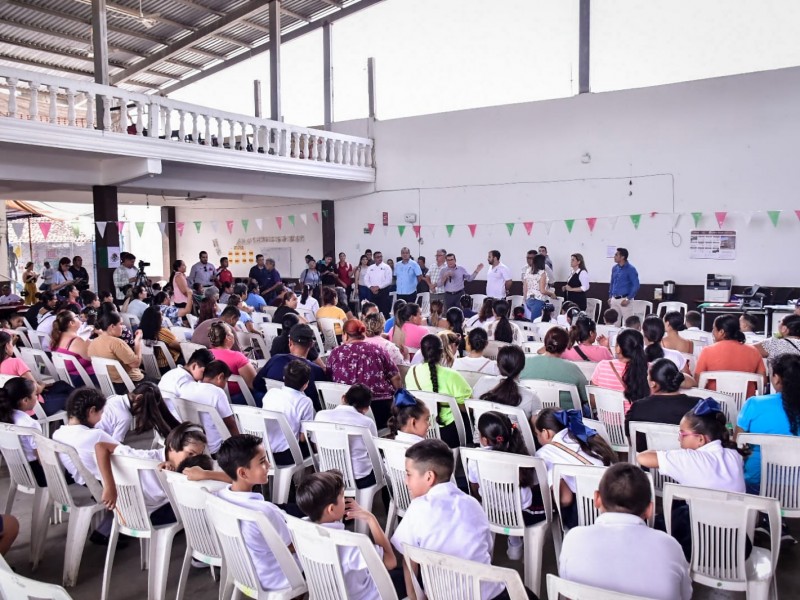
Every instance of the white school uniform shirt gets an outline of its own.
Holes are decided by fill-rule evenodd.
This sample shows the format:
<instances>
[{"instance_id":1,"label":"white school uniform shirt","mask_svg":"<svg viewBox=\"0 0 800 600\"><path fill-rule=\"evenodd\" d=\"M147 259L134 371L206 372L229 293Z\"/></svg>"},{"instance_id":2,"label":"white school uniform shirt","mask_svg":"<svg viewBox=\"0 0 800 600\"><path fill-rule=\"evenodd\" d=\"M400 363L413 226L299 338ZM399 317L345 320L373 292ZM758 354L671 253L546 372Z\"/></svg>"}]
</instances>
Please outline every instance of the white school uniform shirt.
<instances>
[{"instance_id":1,"label":"white school uniform shirt","mask_svg":"<svg viewBox=\"0 0 800 600\"><path fill-rule=\"evenodd\" d=\"M498 299L504 299L506 296L506 289L505 282L512 279L512 275L510 270L504 263L499 263L498 265L490 267L487 274L486 296Z\"/></svg>"},{"instance_id":2,"label":"white school uniform shirt","mask_svg":"<svg viewBox=\"0 0 800 600\"><path fill-rule=\"evenodd\" d=\"M435 485L424 495L413 499L391 539L391 544L402 554L404 550L404 544L442 553L459 558L478 562L484 564L491 564L493 549L493 540L488 520L479 502L459 489L450 481ZM490 599L500 594L504 589L503 584L486 582L481 584L481 598Z\"/></svg>"},{"instance_id":3,"label":"white school uniform shirt","mask_svg":"<svg viewBox=\"0 0 800 600\"><path fill-rule=\"evenodd\" d=\"M314 419L314 410L312 402L303 392L285 386L280 388L271 388L263 398L263 408L269 410L280 412L285 416L288 424L294 434L296 440L300 439L301 421L309 421ZM290 448L276 420L269 419L266 426L270 445L273 452L282 452Z\"/></svg>"},{"instance_id":4,"label":"white school uniform shirt","mask_svg":"<svg viewBox=\"0 0 800 600\"><path fill-rule=\"evenodd\" d=\"M557 464L580 465L587 464L574 457L570 454L554 446L553 442L559 443L589 461L590 465L603 466L602 460L589 455L583 451L578 443L569 433L568 429L565 428L556 434L550 443L544 445L536 452L536 456L543 459L547 469L548 481L548 485L552 487L553 483L553 466ZM574 477L565 477L564 479L571 491L576 493L576 485Z\"/></svg>"},{"instance_id":5,"label":"white school uniform shirt","mask_svg":"<svg viewBox=\"0 0 800 600\"><path fill-rule=\"evenodd\" d=\"M702 446L696 450L690 449L680 449L665 451L658 451L657 455L660 472L674 479L681 485L706 488L723 491L745 493L745 486L742 457L736 450L723 447L719 439Z\"/></svg>"},{"instance_id":6,"label":"white school uniform shirt","mask_svg":"<svg viewBox=\"0 0 800 600\"><path fill-rule=\"evenodd\" d=\"M482 373L487 375L498 376L500 373L496 361L482 357L461 357L455 359L452 368L457 371L462 371Z\"/></svg>"},{"instance_id":7,"label":"white school uniform shirt","mask_svg":"<svg viewBox=\"0 0 800 600\"><path fill-rule=\"evenodd\" d=\"M372 437L378 437L376 424L371 418L359 412L353 407L349 405L341 404L334 409L321 411L317 413L315 421L330 423L335 423L360 426L368 429ZM371 474L373 470L369 454L362 439L353 436L349 438L350 451L353 465L353 474L355 478L360 479Z\"/></svg>"},{"instance_id":8,"label":"white school uniform shirt","mask_svg":"<svg viewBox=\"0 0 800 600\"><path fill-rule=\"evenodd\" d=\"M183 367L179 366L163 374L158 384L160 390L165 403L169 410L178 421L182 421L172 401L173 397L180 397L180 390L184 385L196 382L191 374Z\"/></svg>"},{"instance_id":9,"label":"white school uniform shirt","mask_svg":"<svg viewBox=\"0 0 800 600\"><path fill-rule=\"evenodd\" d=\"M95 425L95 429L100 429L106 432L119 443L122 443L130 429L133 419L130 409L128 396L118 395L108 397L100 422Z\"/></svg>"},{"instance_id":10,"label":"white school uniform shirt","mask_svg":"<svg viewBox=\"0 0 800 600\"><path fill-rule=\"evenodd\" d=\"M468 479L471 484L480 484L478 464L473 460L467 462ZM522 510L530 507L532 503L532 490L528 487L520 487L521 504ZM479 446L480 449L486 451L493 451L492 447Z\"/></svg>"},{"instance_id":11,"label":"white school uniform shirt","mask_svg":"<svg viewBox=\"0 0 800 600\"><path fill-rule=\"evenodd\" d=\"M45 351L50 351L50 340L55 320L55 313L49 312L40 317L36 330L41 333L46 335L46 337L40 336L42 347Z\"/></svg>"},{"instance_id":12,"label":"white school uniform shirt","mask_svg":"<svg viewBox=\"0 0 800 600\"><path fill-rule=\"evenodd\" d=\"M515 407L520 409L524 412L527 419L530 419L533 414L539 411L542 407L541 400L535 392L521 385L517 381L517 388L521 397L520 403ZM506 378L503 377L499 376L487 376L480 379L473 387L473 398L479 398L486 393L490 391Z\"/></svg>"},{"instance_id":13,"label":"white school uniform shirt","mask_svg":"<svg viewBox=\"0 0 800 600\"><path fill-rule=\"evenodd\" d=\"M687 362L687 358L680 352L672 349L662 347L664 358L666 358L673 362L679 370L683 370L683 369Z\"/></svg>"},{"instance_id":14,"label":"white school uniform shirt","mask_svg":"<svg viewBox=\"0 0 800 600\"><path fill-rule=\"evenodd\" d=\"M559 576L567 580L616 592L660 600L689 600L692 596L692 584L689 574L689 567L679 543L667 533L648 527L639 516L623 513L602 513L593 525L576 527L569 530L564 538L559 561Z\"/></svg>"},{"instance_id":15,"label":"white school uniform shirt","mask_svg":"<svg viewBox=\"0 0 800 600\"><path fill-rule=\"evenodd\" d=\"M412 445L424 440L425 438L412 433L402 432L404 431L398 431L394 439L396 441L409 444L413 444Z\"/></svg>"},{"instance_id":16,"label":"white school uniform shirt","mask_svg":"<svg viewBox=\"0 0 800 600\"><path fill-rule=\"evenodd\" d=\"M118 442L102 429L91 428L81 424L75 425L64 425L53 433L52 439L56 441L75 448L79 458L89 472L93 474L98 481L103 481L98 467L95 451L95 445L100 442L104 442L118 445ZM73 478L75 482L81 485L85 485L86 481L79 473L76 467L67 455L61 454L60 459L65 468Z\"/></svg>"},{"instance_id":17,"label":"white school uniform shirt","mask_svg":"<svg viewBox=\"0 0 800 600\"><path fill-rule=\"evenodd\" d=\"M40 423L25 412L15 409L12 413L13 424L17 426L30 428L38 433L42 433L42 429ZM33 436L23 435L19 439L27 461L31 462L39 459L36 454L36 442Z\"/></svg>"},{"instance_id":18,"label":"white school uniform shirt","mask_svg":"<svg viewBox=\"0 0 800 600\"><path fill-rule=\"evenodd\" d=\"M234 415L225 391L213 384L193 381L181 387L179 397L193 401L214 408L223 419ZM208 449L210 454L216 454L222 443L223 439L210 417L205 414L201 414L201 424L206 433Z\"/></svg>"},{"instance_id":19,"label":"white school uniform shirt","mask_svg":"<svg viewBox=\"0 0 800 600\"><path fill-rule=\"evenodd\" d=\"M267 590L275 590L289 587L289 582L280 568L277 559L264 539L257 525L250 523L241 523L241 530L258 577L262 587ZM259 493L233 491L230 486L226 486L216 494L224 500L236 505L263 513L282 541L287 546L293 542L282 513L278 507L271 503L264 500L263 495Z\"/></svg>"},{"instance_id":20,"label":"white school uniform shirt","mask_svg":"<svg viewBox=\"0 0 800 600\"><path fill-rule=\"evenodd\" d=\"M350 546L341 546L337 548L339 561L342 569L348 600L373 600L380 597L376 586L369 572L367 564L358 548ZM338 530L345 530L345 525L341 521L319 524L323 527ZM383 558L383 548L378 545L374 545L379 557Z\"/></svg>"},{"instance_id":21,"label":"white school uniform shirt","mask_svg":"<svg viewBox=\"0 0 800 600\"><path fill-rule=\"evenodd\" d=\"M155 470L140 472L140 480L145 504L149 514L169 502L169 498L161 485ZM153 461L156 466L162 463L166 460L165 453L165 449L138 449L132 448L123 444L119 444L115 449L113 453L115 455L144 459Z\"/></svg>"},{"instance_id":22,"label":"white school uniform shirt","mask_svg":"<svg viewBox=\"0 0 800 600\"><path fill-rule=\"evenodd\" d=\"M486 329L490 323L494 322L495 318L493 315L488 318L482 322L479 319L479 313L478 313L466 320L464 324L464 330L466 331L476 327Z\"/></svg>"}]
</instances>

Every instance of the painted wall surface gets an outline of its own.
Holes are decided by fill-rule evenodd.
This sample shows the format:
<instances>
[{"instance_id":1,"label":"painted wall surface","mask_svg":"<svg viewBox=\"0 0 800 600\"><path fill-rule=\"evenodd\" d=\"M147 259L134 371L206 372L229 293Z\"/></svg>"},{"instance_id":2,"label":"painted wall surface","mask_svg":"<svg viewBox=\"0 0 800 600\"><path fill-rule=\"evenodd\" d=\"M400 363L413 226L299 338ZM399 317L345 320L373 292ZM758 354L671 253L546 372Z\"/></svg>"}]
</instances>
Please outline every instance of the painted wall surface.
<instances>
[{"instance_id":1,"label":"painted wall surface","mask_svg":"<svg viewBox=\"0 0 800 600\"><path fill-rule=\"evenodd\" d=\"M487 250L498 249L515 275L521 271L527 249L547 245L560 280L568 274L570 253L583 253L593 281L607 281L612 263L606 256L608 245L627 247L644 283L659 283L668 278L684 284L703 284L707 273L733 273L735 285L797 286L798 270L790 266L800 240L800 221L793 211L800 209L800 180L795 143L800 135L800 67L688 83L400 119L370 124L376 140L377 191L364 196L336 200L337 250L344 250L354 263L365 248L381 249L385 256L396 256L404 245L432 260L436 247L454 251L467 269L486 261ZM690 260L689 235L695 227L691 212L703 212L698 229L719 230L714 212L728 212L723 228L737 231L736 260ZM364 132L365 121L336 124L339 131ZM416 213L421 239L404 219L405 213ZM783 210L775 228L766 210ZM631 214L641 215L638 229L632 224ZM382 212L388 212L389 227L382 227ZM371 236L362 231L369 222L375 225ZM529 236L522 222L535 222ZM585 219L597 218L593 233ZM571 233L564 220L575 219ZM402 236L396 226L409 225ZM472 237L467 225L477 225ZM449 237L445 225L455 225ZM515 223L511 235L506 223Z\"/></svg>"}]
</instances>

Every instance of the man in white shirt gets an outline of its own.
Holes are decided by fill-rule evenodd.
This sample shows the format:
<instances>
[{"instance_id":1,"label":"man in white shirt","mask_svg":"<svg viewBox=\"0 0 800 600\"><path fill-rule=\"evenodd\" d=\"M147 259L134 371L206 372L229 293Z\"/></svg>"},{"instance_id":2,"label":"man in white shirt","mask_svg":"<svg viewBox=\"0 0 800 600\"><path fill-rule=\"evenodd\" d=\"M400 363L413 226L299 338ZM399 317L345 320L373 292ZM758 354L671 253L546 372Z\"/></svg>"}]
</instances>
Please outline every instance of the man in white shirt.
<instances>
[{"instance_id":1,"label":"man in white shirt","mask_svg":"<svg viewBox=\"0 0 800 600\"><path fill-rule=\"evenodd\" d=\"M4 284L2 287L2 295L0 295L0 305L15 304L19 304L23 302L21 297L16 294L12 293L10 284Z\"/></svg>"},{"instance_id":2,"label":"man in white shirt","mask_svg":"<svg viewBox=\"0 0 800 600\"><path fill-rule=\"evenodd\" d=\"M126 293L131 285L136 281L138 272L134 265L136 258L133 254L126 252L120 252L120 266L114 270L113 277L113 281L115 289L115 297L119 304L125 299Z\"/></svg>"},{"instance_id":3,"label":"man in white shirt","mask_svg":"<svg viewBox=\"0 0 800 600\"><path fill-rule=\"evenodd\" d=\"M370 289L371 295L370 300L375 303L387 319L390 314L390 306L389 287L391 286L393 274L392 270L387 264L383 263L382 253L376 250L374 254L374 264L368 267L365 276L365 285Z\"/></svg>"},{"instance_id":4,"label":"man in white shirt","mask_svg":"<svg viewBox=\"0 0 800 600\"><path fill-rule=\"evenodd\" d=\"M692 595L692 585L688 566L679 543L666 533L648 527L646 521L654 510L648 478L640 468L628 463L619 463L609 468L605 473L595 494L595 505L601 512L594 525L572 528L564 538L559 563L559 576L565 579L619 593L661 600L688 600Z\"/></svg>"},{"instance_id":5,"label":"man in white shirt","mask_svg":"<svg viewBox=\"0 0 800 600\"><path fill-rule=\"evenodd\" d=\"M490 266L487 275L486 296L498 299L503 299L509 294L512 283L512 276L509 268L504 264L500 262L501 253L496 250L490 250L488 256L487 261Z\"/></svg>"},{"instance_id":6,"label":"man in white shirt","mask_svg":"<svg viewBox=\"0 0 800 600\"><path fill-rule=\"evenodd\" d=\"M216 272L216 268L208 263L208 256L207 252L203 251L199 253L199 261L192 266L187 280L190 286L196 283L200 283L204 288L212 285Z\"/></svg>"}]
</instances>

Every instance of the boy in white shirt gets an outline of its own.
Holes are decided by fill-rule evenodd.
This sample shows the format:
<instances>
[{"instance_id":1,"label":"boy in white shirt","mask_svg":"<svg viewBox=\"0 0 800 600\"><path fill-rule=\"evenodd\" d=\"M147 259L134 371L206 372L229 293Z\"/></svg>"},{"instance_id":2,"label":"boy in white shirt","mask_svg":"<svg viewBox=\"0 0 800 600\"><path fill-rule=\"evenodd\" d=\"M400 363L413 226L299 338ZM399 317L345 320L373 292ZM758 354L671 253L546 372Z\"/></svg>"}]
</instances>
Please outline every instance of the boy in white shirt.
<instances>
[{"instance_id":1,"label":"boy in white shirt","mask_svg":"<svg viewBox=\"0 0 800 600\"><path fill-rule=\"evenodd\" d=\"M213 360L204 368L202 382L191 382L184 385L180 388L180 397L214 408L218 412L231 436L239 434L238 427L225 391L227 381L231 374L230 368L223 361ZM201 414L201 423L206 433L209 451L213 457L217 452L222 444L224 432L219 432L208 415Z\"/></svg>"},{"instance_id":2,"label":"boy in white shirt","mask_svg":"<svg viewBox=\"0 0 800 600\"><path fill-rule=\"evenodd\" d=\"M646 521L654 510L648 478L640 468L627 462L610 466L603 476L594 497L594 503L601 513L594 525L575 527L569 530L564 539L559 562L559 576L565 579L619 593L652 598L656 600L688 600L692 595L692 584L687 563L680 545L668 534L648 527Z\"/></svg>"},{"instance_id":3,"label":"boy in white shirt","mask_svg":"<svg viewBox=\"0 0 800 600\"><path fill-rule=\"evenodd\" d=\"M376 543L375 547L387 570L391 571L397 568L397 561L393 550L378 521L372 513L364 509L352 498L344 498L345 487L342 475L339 471L332 471L313 473L306 476L298 486L296 496L298 507L312 522L331 529L344 530L343 518L350 520L357 519L367 522L373 539ZM348 600L371 600L379 597L378 591L371 577L366 563L360 552L354 547L339 547L338 552L346 587ZM392 580L398 584L403 581L398 568ZM405 597L404 589L398 589L398 597Z\"/></svg>"},{"instance_id":4,"label":"boy in white shirt","mask_svg":"<svg viewBox=\"0 0 800 600\"><path fill-rule=\"evenodd\" d=\"M165 403L175 418L180 420L179 416L172 402L172 398L180 397L180 389L185 385L189 383L202 381L205 369L208 364L215 360L214 355L207 349L199 349L193 353L185 366L179 366L165 373L161 378L158 385Z\"/></svg>"},{"instance_id":5,"label":"boy in white shirt","mask_svg":"<svg viewBox=\"0 0 800 600\"><path fill-rule=\"evenodd\" d=\"M271 388L263 398L263 408L269 410L280 412L284 415L297 441L304 442L304 437L301 431L301 422L314 420L314 411L311 399L304 393L310 382L311 370L307 362L298 360L292 360L286 364L283 374L284 387L280 388ZM287 441L276 420L267 420L267 427L268 437L275 463L280 466L295 464ZM308 456L308 444L300 443L300 450L304 457Z\"/></svg>"}]
</instances>

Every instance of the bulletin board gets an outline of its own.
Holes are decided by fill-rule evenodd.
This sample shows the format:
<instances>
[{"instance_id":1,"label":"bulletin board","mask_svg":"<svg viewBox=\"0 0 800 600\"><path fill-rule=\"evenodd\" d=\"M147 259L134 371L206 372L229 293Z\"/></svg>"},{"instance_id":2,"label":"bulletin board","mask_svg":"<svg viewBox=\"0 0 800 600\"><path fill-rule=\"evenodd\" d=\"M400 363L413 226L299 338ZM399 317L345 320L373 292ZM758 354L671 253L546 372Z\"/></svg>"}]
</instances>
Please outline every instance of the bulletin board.
<instances>
[{"instance_id":1,"label":"bulletin board","mask_svg":"<svg viewBox=\"0 0 800 600\"><path fill-rule=\"evenodd\" d=\"M258 252L268 258L272 258L275 262L276 268L282 277L296 277L299 273L292 273L291 268L291 248L287 247L282 247L278 248L272 247L263 247ZM256 264L254 260L252 264Z\"/></svg>"}]
</instances>

